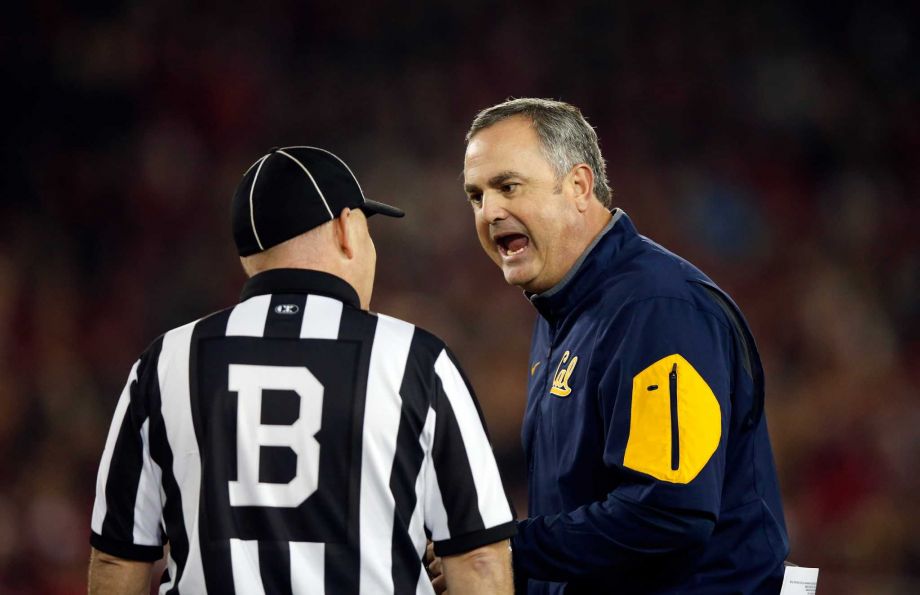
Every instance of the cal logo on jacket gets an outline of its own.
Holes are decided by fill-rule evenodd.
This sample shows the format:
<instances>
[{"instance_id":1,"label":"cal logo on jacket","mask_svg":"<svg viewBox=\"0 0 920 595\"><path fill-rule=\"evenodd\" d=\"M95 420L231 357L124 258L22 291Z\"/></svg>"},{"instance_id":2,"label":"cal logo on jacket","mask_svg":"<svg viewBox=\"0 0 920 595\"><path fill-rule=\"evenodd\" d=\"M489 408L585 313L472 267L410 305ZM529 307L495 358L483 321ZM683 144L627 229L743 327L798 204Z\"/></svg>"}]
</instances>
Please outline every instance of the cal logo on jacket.
<instances>
[{"instance_id":1,"label":"cal logo on jacket","mask_svg":"<svg viewBox=\"0 0 920 595\"><path fill-rule=\"evenodd\" d=\"M559 397L566 397L571 393L572 389L569 384L570 379L578 362L578 357L573 355L570 359L570 351L565 351L556 369L553 379L553 383L549 393Z\"/></svg>"}]
</instances>

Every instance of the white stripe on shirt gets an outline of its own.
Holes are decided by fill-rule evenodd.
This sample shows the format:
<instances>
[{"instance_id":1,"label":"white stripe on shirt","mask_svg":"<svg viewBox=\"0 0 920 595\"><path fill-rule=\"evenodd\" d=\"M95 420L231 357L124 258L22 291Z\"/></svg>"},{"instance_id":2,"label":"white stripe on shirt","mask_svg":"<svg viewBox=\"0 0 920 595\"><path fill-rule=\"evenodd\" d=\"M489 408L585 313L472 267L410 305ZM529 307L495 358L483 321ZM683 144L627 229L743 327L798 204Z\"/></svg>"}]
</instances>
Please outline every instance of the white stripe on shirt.
<instances>
[{"instance_id":1,"label":"white stripe on shirt","mask_svg":"<svg viewBox=\"0 0 920 595\"><path fill-rule=\"evenodd\" d=\"M425 497L425 507L424 514L427 527L431 533L433 541L444 541L451 537L449 529L448 516L444 505L436 470L432 457L432 441L429 445L426 450L423 471L426 480ZM430 408L423 435L433 434L436 421L436 412Z\"/></svg>"},{"instance_id":2,"label":"white stripe on shirt","mask_svg":"<svg viewBox=\"0 0 920 595\"><path fill-rule=\"evenodd\" d=\"M188 537L189 549L187 560L178 586L181 592L206 593L200 546L199 523L199 509L201 482L201 460L192 417L189 381L189 360L191 339L197 321L173 330L164 335L158 365L158 374L162 405L161 409L167 438L173 457L173 474L180 491L184 526Z\"/></svg>"},{"instance_id":3,"label":"white stripe on shirt","mask_svg":"<svg viewBox=\"0 0 920 595\"><path fill-rule=\"evenodd\" d=\"M416 505L409 524L408 531L420 560L424 560L424 556L427 540L425 532L426 506L427 474L434 471L427 463L430 459L430 453L432 449L435 418L435 410L429 406L423 427L419 437L419 442L424 456L416 482L415 490L416 496ZM416 589L416 595L434 595L434 591L426 570L422 567Z\"/></svg>"},{"instance_id":4,"label":"white stripe on shirt","mask_svg":"<svg viewBox=\"0 0 920 595\"><path fill-rule=\"evenodd\" d=\"M271 300L271 294L266 294L253 297L235 306L228 319L226 332L226 336L240 336L263 337L265 325Z\"/></svg>"},{"instance_id":5,"label":"white stripe on shirt","mask_svg":"<svg viewBox=\"0 0 920 595\"><path fill-rule=\"evenodd\" d=\"M360 594L374 595L393 592L391 561L395 501L389 485L395 454L402 400L399 393L414 331L414 325L383 315L379 315L370 359L363 427L359 526L360 530Z\"/></svg>"},{"instance_id":6,"label":"white stripe on shirt","mask_svg":"<svg viewBox=\"0 0 920 595\"><path fill-rule=\"evenodd\" d=\"M143 464L139 481L134 510L134 517L133 540L135 544L142 545L158 546L162 545L160 530L162 518L161 484L162 470L150 455L149 444L149 416L143 423L140 433L142 441Z\"/></svg>"},{"instance_id":7,"label":"white stripe on shirt","mask_svg":"<svg viewBox=\"0 0 920 595\"><path fill-rule=\"evenodd\" d=\"M514 520L509 505L504 493L497 465L477 409L462 376L444 349L435 363L435 370L441 382L457 421L469 461L473 479L476 489L479 509L485 528L490 528Z\"/></svg>"},{"instance_id":8,"label":"white stripe on shirt","mask_svg":"<svg viewBox=\"0 0 920 595\"><path fill-rule=\"evenodd\" d=\"M290 553L290 562L291 584L293 595L305 595L324 592L325 548L325 543L311 542L293 542L289 543Z\"/></svg>"},{"instance_id":9,"label":"white stripe on shirt","mask_svg":"<svg viewBox=\"0 0 920 595\"><path fill-rule=\"evenodd\" d=\"M407 530L418 555L420 559L424 559L424 553L427 541L424 524L425 520L424 510L425 506L426 474L427 468L425 464L427 455L424 455L415 484L415 507L412 513ZM422 453L429 453L431 449L435 417L435 411L429 406L427 415L423 424L418 440Z\"/></svg>"},{"instance_id":10,"label":"white stripe on shirt","mask_svg":"<svg viewBox=\"0 0 920 595\"><path fill-rule=\"evenodd\" d=\"M96 496L92 515L91 530L100 535L103 531L102 527L107 511L106 497L105 492L114 450L130 401L131 385L137 381L137 375L140 359L132 367L126 384L118 400L106 441L105 447L101 458L96 485Z\"/></svg>"},{"instance_id":11,"label":"white stripe on shirt","mask_svg":"<svg viewBox=\"0 0 920 595\"><path fill-rule=\"evenodd\" d=\"M230 538L230 544L231 564L235 593L242 595L265 595L260 573L259 559L258 540L245 540Z\"/></svg>"},{"instance_id":12,"label":"white stripe on shirt","mask_svg":"<svg viewBox=\"0 0 920 595\"><path fill-rule=\"evenodd\" d=\"M311 339L334 339L338 337L340 321L343 307L343 303L336 299L312 294L307 297L300 334L300 338Z\"/></svg>"}]
</instances>

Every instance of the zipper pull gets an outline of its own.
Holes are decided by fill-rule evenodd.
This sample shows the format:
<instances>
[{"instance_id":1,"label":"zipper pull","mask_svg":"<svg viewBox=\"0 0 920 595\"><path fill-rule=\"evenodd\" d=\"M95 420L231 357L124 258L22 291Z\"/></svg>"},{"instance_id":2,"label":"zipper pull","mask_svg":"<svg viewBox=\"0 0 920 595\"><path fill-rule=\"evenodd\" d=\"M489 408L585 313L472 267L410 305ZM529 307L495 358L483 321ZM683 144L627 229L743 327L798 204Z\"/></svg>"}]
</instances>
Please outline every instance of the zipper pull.
<instances>
[{"instance_id":1,"label":"zipper pull","mask_svg":"<svg viewBox=\"0 0 920 595\"><path fill-rule=\"evenodd\" d=\"M669 393L671 421L671 470L676 472L679 468L680 460L679 437L678 406L677 367L677 362L675 362L669 374Z\"/></svg>"}]
</instances>

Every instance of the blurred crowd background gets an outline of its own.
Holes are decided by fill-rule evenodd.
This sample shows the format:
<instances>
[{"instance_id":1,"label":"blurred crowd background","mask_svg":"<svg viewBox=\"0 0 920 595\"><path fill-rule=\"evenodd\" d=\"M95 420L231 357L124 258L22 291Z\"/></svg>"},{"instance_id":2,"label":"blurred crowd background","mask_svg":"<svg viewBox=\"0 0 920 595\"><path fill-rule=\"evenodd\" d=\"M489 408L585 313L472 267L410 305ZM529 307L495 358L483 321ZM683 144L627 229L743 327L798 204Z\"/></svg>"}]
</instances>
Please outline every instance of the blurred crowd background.
<instances>
[{"instance_id":1,"label":"blurred crowd background","mask_svg":"<svg viewBox=\"0 0 920 595\"><path fill-rule=\"evenodd\" d=\"M575 103L598 130L617 201L644 233L696 263L733 295L749 319L767 370L767 408L795 562L821 568L821 593L920 593L920 341L920 52L917 8L887 8L876 2L799 3L539 2L530 3L360 4L266 0L240 9L231 3L111 2L73 3L43 0L6 6L0 26L0 58L4 95L0 189L0 594L83 593L96 467L119 392L135 358L159 333L235 302L243 279L229 233L228 201L244 170L272 145L311 144L329 148L353 166L368 196L402 206L409 214L405 220L371 220L380 259L372 309L413 320L451 343L477 389L518 513L528 510L519 435L533 310L480 250L461 185L463 134L476 111L512 96L552 97Z\"/></svg>"}]
</instances>

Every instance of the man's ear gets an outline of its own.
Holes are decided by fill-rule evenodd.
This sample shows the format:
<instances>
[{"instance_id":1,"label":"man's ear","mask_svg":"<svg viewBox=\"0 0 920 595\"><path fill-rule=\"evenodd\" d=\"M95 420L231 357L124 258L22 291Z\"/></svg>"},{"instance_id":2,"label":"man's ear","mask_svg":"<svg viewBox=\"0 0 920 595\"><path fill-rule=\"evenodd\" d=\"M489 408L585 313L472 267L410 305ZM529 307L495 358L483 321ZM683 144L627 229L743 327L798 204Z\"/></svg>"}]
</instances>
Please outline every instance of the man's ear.
<instances>
[{"instance_id":1,"label":"man's ear","mask_svg":"<svg viewBox=\"0 0 920 595\"><path fill-rule=\"evenodd\" d=\"M580 212L585 212L593 200L594 174L590 167L585 163L575 165L568 175L568 183L572 191L576 206Z\"/></svg>"},{"instance_id":2,"label":"man's ear","mask_svg":"<svg viewBox=\"0 0 920 595\"><path fill-rule=\"evenodd\" d=\"M354 256L355 239L351 216L352 211L348 208L344 208L336 219L333 220L333 227L337 244L341 253L347 258L351 260Z\"/></svg>"}]
</instances>

